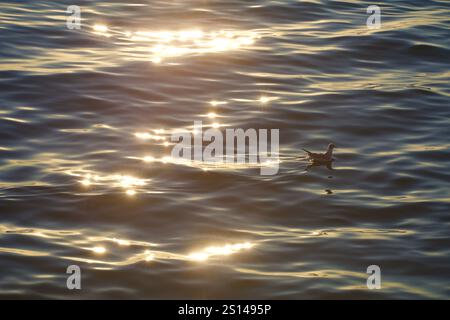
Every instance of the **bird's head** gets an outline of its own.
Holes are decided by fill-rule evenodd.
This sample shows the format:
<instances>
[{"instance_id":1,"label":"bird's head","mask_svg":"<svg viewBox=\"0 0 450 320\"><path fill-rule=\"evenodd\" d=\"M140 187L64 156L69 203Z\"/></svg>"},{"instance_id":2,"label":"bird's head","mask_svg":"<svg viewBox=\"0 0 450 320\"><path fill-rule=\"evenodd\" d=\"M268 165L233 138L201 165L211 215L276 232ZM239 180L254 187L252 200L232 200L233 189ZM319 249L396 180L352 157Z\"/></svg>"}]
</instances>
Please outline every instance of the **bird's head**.
<instances>
[{"instance_id":1,"label":"bird's head","mask_svg":"<svg viewBox=\"0 0 450 320\"><path fill-rule=\"evenodd\" d=\"M332 143L331 142L328 146L328 149L331 150L335 148L336 146Z\"/></svg>"}]
</instances>

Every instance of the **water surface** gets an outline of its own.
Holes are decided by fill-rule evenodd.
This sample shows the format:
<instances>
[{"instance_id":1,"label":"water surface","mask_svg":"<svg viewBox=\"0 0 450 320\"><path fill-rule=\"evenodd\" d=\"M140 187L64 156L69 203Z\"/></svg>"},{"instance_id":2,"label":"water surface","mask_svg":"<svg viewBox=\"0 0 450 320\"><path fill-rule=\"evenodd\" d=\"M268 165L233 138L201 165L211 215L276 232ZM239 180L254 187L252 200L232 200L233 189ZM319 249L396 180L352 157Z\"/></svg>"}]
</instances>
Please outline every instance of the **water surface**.
<instances>
[{"instance_id":1,"label":"water surface","mask_svg":"<svg viewBox=\"0 0 450 320\"><path fill-rule=\"evenodd\" d=\"M139 1L132 4L119 1L80 1L83 21L81 30L66 29L66 8L72 1L4 1L0 5L0 298L237 298L304 299L309 298L446 299L450 298L449 245L449 147L450 57L448 1L376 1L383 11L381 29L366 28L368 1ZM280 129L280 170L276 176L262 176L254 166L228 165L207 169L198 164L171 161L171 131L189 128L198 120L217 128ZM320 166L306 170L301 147L321 152L332 141L337 147L332 171ZM66 289L66 267L75 264L82 269L82 291ZM374 264L382 268L382 290L367 290L367 267Z\"/></svg>"}]
</instances>

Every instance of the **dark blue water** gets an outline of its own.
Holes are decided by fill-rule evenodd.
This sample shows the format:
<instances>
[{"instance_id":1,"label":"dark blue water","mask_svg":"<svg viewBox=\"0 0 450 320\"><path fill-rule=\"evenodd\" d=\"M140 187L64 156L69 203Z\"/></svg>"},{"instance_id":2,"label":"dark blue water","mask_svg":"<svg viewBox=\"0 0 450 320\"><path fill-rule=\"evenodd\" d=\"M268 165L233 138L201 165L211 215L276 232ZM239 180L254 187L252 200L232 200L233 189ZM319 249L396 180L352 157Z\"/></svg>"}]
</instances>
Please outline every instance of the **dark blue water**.
<instances>
[{"instance_id":1,"label":"dark blue water","mask_svg":"<svg viewBox=\"0 0 450 320\"><path fill-rule=\"evenodd\" d=\"M450 9L449 1L376 1L382 10L381 29L368 29L366 8L373 2L361 1L147 1L130 4L119 1L80 1L82 22L81 31L66 28L66 9L73 1L2 1L0 8L0 298L338 298L390 298L446 299L450 297L449 183ZM190 128L196 120L218 128L280 129L280 171L274 176L263 176L251 165L228 165L206 168L197 163L178 163L171 158L170 132ZM323 151L330 141L337 146L332 171L321 165L305 171L307 163L300 148ZM66 289L66 267L77 264L82 270L82 290ZM381 290L369 290L366 285L368 265L381 267Z\"/></svg>"}]
</instances>

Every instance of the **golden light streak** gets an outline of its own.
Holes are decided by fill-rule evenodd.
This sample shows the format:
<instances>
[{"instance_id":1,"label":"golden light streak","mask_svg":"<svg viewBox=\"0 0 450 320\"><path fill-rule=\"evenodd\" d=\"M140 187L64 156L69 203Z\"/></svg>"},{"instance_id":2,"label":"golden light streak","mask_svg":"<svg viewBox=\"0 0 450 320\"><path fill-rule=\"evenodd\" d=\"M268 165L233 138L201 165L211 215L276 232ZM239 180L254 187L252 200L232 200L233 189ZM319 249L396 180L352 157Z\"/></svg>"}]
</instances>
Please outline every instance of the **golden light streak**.
<instances>
[{"instance_id":1,"label":"golden light streak","mask_svg":"<svg viewBox=\"0 0 450 320\"><path fill-rule=\"evenodd\" d=\"M105 25L100 24L96 24L93 26L93 30L100 33L104 33L108 32L108 27Z\"/></svg>"},{"instance_id":2,"label":"golden light streak","mask_svg":"<svg viewBox=\"0 0 450 320\"><path fill-rule=\"evenodd\" d=\"M243 243L229 244L222 246L214 246L208 247L203 250L189 254L187 257L189 260L198 261L204 261L214 256L225 256L233 254L239 252L243 250L248 250L252 248L255 244L248 242Z\"/></svg>"},{"instance_id":3,"label":"golden light streak","mask_svg":"<svg viewBox=\"0 0 450 320\"><path fill-rule=\"evenodd\" d=\"M210 100L210 105L214 107L221 105L224 105L228 103L225 101L220 101L212 100L211 102Z\"/></svg>"},{"instance_id":4,"label":"golden light streak","mask_svg":"<svg viewBox=\"0 0 450 320\"><path fill-rule=\"evenodd\" d=\"M91 250L95 253L99 254L103 254L107 251L106 250L104 247L98 246L96 247L91 248Z\"/></svg>"}]
</instances>

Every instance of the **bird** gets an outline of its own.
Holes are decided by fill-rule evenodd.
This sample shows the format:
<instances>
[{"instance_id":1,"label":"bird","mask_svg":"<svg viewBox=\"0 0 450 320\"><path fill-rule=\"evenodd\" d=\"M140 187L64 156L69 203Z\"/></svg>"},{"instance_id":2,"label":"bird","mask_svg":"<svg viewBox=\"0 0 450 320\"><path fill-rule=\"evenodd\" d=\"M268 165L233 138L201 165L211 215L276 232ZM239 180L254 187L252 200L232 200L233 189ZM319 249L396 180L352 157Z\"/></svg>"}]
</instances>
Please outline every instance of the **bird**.
<instances>
[{"instance_id":1,"label":"bird","mask_svg":"<svg viewBox=\"0 0 450 320\"><path fill-rule=\"evenodd\" d=\"M332 143L331 142L328 146L327 151L324 153L314 153L307 150L303 148L301 149L304 150L307 154L310 161L317 163L321 163L325 164L333 161L333 150L336 146Z\"/></svg>"}]
</instances>

